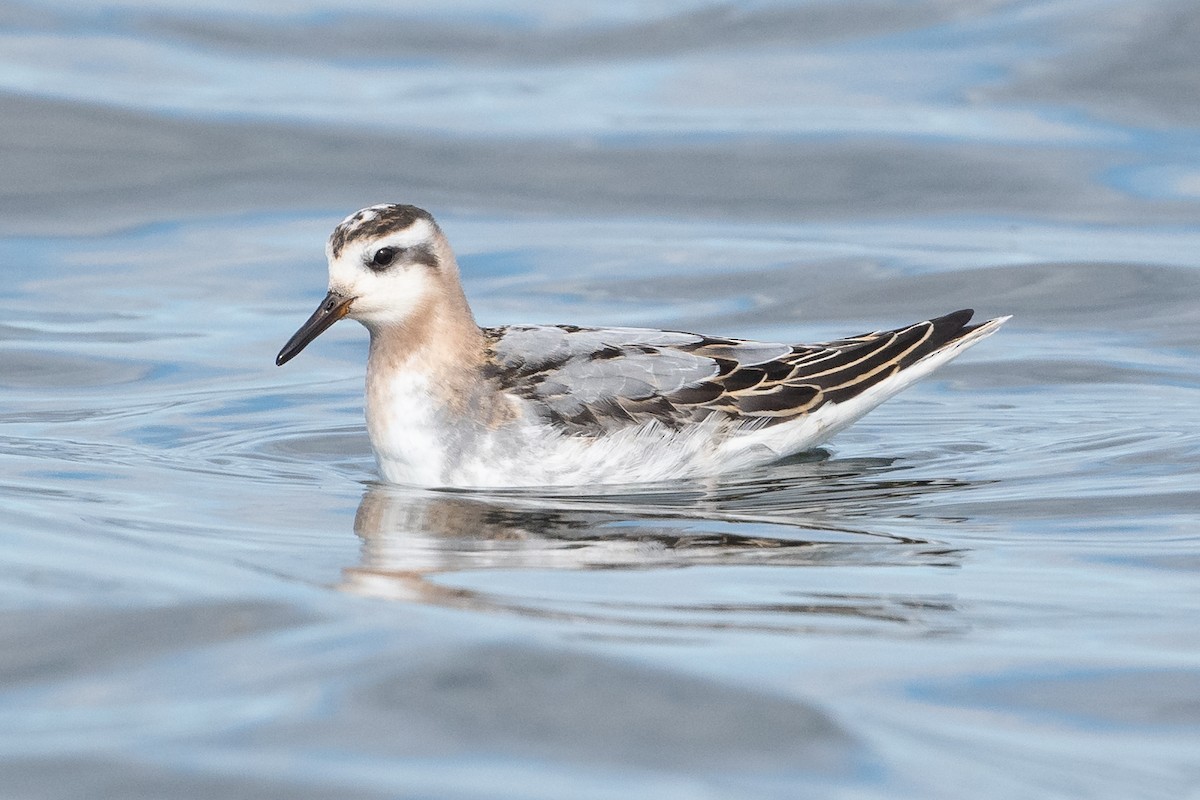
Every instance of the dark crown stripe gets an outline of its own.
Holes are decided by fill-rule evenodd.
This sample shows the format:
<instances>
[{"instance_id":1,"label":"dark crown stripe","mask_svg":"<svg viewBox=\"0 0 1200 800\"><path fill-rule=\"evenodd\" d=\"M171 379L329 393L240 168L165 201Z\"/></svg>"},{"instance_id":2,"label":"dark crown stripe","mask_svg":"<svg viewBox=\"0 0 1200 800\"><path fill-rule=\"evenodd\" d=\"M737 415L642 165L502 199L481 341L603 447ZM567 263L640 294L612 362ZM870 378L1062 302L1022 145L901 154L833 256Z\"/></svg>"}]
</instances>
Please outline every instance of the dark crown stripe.
<instances>
[{"instance_id":1,"label":"dark crown stripe","mask_svg":"<svg viewBox=\"0 0 1200 800\"><path fill-rule=\"evenodd\" d=\"M330 249L334 258L339 257L347 245L360 239L377 237L384 234L401 231L409 227L419 220L424 220L437 227L432 216L425 210L412 205L394 204L375 209L363 209L335 228L330 237Z\"/></svg>"}]
</instances>

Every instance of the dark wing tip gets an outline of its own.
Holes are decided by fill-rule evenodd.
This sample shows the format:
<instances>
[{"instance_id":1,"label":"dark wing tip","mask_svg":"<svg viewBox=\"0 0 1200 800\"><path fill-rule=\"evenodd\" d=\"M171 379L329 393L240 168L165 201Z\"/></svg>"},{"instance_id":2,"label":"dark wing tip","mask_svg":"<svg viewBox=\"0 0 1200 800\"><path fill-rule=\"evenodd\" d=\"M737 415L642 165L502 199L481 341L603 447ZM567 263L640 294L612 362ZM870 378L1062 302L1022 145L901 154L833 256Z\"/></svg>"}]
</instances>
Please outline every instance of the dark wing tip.
<instances>
[{"instance_id":1,"label":"dark wing tip","mask_svg":"<svg viewBox=\"0 0 1200 800\"><path fill-rule=\"evenodd\" d=\"M932 333L922 349L928 353L963 336L980 327L979 325L968 326L975 312L971 309L961 309L939 317L932 318L928 322L932 327Z\"/></svg>"}]
</instances>

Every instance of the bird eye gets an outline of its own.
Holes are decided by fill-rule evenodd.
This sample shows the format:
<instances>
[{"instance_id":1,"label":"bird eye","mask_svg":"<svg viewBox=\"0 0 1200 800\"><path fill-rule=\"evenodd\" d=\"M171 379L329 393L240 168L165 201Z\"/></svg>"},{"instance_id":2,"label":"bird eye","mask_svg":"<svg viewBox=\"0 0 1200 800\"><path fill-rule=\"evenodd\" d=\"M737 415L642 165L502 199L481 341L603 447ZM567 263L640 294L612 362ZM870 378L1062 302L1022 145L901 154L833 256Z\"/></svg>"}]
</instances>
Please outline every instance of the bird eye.
<instances>
[{"instance_id":1,"label":"bird eye","mask_svg":"<svg viewBox=\"0 0 1200 800\"><path fill-rule=\"evenodd\" d=\"M376 267L387 267L392 263L397 253L397 249L392 247L384 247L376 251L372 259L372 265Z\"/></svg>"}]
</instances>

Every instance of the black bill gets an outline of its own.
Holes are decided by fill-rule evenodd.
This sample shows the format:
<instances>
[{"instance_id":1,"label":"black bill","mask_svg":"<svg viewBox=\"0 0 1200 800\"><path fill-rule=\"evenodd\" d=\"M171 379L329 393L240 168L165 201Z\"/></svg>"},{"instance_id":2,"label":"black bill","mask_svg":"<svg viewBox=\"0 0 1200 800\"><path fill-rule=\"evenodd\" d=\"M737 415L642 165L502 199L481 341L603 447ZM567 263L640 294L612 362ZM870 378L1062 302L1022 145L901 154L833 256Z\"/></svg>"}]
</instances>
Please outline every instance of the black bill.
<instances>
[{"instance_id":1,"label":"black bill","mask_svg":"<svg viewBox=\"0 0 1200 800\"><path fill-rule=\"evenodd\" d=\"M299 353L314 339L334 323L346 315L354 298L330 290L310 317L292 336L277 355L276 364L281 366Z\"/></svg>"}]
</instances>

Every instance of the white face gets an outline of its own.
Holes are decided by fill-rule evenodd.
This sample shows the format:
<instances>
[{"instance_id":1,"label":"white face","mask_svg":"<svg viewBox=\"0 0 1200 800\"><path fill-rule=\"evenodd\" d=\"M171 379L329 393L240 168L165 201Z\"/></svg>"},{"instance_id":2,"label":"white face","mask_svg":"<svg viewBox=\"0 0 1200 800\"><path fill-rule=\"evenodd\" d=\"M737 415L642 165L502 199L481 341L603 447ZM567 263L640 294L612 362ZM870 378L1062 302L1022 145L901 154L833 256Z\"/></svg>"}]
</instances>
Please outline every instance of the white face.
<instances>
[{"instance_id":1,"label":"white face","mask_svg":"<svg viewBox=\"0 0 1200 800\"><path fill-rule=\"evenodd\" d=\"M401 324L429 299L431 293L438 291L441 283L439 269L453 269L452 263L436 266L436 254L441 253L440 234L434 224L420 217L404 229L354 239L346 242L340 253L334 258L332 245L326 246L329 262L329 290L354 298L346 315L371 327Z\"/></svg>"}]
</instances>

